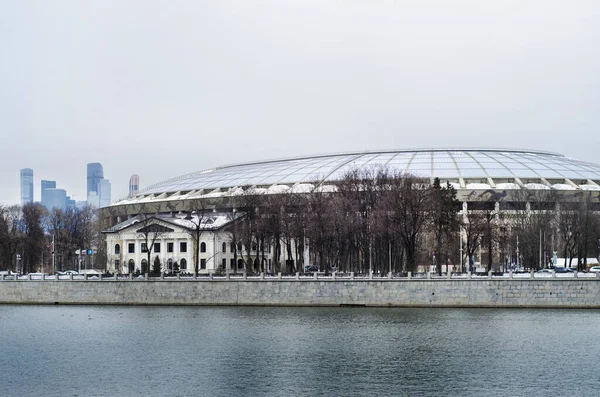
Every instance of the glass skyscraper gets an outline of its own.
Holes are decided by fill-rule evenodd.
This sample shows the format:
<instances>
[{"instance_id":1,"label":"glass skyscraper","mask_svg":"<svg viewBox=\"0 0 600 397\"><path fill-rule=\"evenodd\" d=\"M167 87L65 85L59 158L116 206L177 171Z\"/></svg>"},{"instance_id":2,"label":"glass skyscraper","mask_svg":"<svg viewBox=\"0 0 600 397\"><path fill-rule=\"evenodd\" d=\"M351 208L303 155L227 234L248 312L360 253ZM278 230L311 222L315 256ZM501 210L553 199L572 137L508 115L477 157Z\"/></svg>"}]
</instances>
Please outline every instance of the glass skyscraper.
<instances>
[{"instance_id":1,"label":"glass skyscraper","mask_svg":"<svg viewBox=\"0 0 600 397\"><path fill-rule=\"evenodd\" d=\"M99 208L105 207L110 205L111 197L111 185L108 179L104 179L103 168L100 163L87 163L87 199L88 205Z\"/></svg>"},{"instance_id":2,"label":"glass skyscraper","mask_svg":"<svg viewBox=\"0 0 600 397\"><path fill-rule=\"evenodd\" d=\"M41 203L49 210L53 210L51 209L57 208L62 210L66 210L66 192L64 189L51 188L43 190L44 196L44 201Z\"/></svg>"},{"instance_id":3,"label":"glass skyscraper","mask_svg":"<svg viewBox=\"0 0 600 397\"><path fill-rule=\"evenodd\" d=\"M133 197L137 195L139 192L139 176L134 174L130 177L129 186L129 197Z\"/></svg>"},{"instance_id":4,"label":"glass skyscraper","mask_svg":"<svg viewBox=\"0 0 600 397\"><path fill-rule=\"evenodd\" d=\"M33 170L29 168L25 168L20 170L20 175L21 197L21 204L22 206L28 203L32 203L34 201L33 194Z\"/></svg>"},{"instance_id":5,"label":"glass skyscraper","mask_svg":"<svg viewBox=\"0 0 600 397\"><path fill-rule=\"evenodd\" d=\"M53 200L55 196L55 193L50 193L48 192L52 189L56 189L56 181L42 180L41 183L41 204L45 207L49 209L53 208L50 202L51 196L50 198L51 195Z\"/></svg>"},{"instance_id":6,"label":"glass skyscraper","mask_svg":"<svg viewBox=\"0 0 600 397\"><path fill-rule=\"evenodd\" d=\"M87 194L89 195L90 192L94 192L98 193L98 187L99 183L103 178L103 166L99 163L87 163Z\"/></svg>"}]
</instances>

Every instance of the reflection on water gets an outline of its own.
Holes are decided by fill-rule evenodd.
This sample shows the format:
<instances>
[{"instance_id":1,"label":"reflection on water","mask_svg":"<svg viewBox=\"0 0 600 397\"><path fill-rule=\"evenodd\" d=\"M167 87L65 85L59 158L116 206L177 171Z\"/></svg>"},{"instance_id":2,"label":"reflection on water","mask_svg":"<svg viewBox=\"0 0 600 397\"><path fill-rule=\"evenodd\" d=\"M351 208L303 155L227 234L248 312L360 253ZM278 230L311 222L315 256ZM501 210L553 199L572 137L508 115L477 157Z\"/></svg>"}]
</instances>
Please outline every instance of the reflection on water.
<instances>
[{"instance_id":1,"label":"reflection on water","mask_svg":"<svg viewBox=\"0 0 600 397\"><path fill-rule=\"evenodd\" d=\"M376 395L499 396L598 395L599 382L596 368L600 354L600 312L595 310L522 310L359 308L267 308L24 306L0 306L0 332L2 339L0 396L248 396L252 395L307 396L367 396Z\"/></svg>"}]
</instances>

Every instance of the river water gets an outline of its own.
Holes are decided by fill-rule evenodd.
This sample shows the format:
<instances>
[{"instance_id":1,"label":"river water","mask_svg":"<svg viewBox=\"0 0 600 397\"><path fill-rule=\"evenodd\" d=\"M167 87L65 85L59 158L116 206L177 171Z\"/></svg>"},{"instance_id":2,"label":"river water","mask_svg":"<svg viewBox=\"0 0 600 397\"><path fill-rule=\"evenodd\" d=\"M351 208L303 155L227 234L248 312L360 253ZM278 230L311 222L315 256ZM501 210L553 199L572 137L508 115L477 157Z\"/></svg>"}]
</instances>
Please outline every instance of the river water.
<instances>
[{"instance_id":1,"label":"river water","mask_svg":"<svg viewBox=\"0 0 600 397\"><path fill-rule=\"evenodd\" d=\"M600 310L425 309L375 308L137 307L66 306L0 306L0 396L405 396L596 396L600 394Z\"/></svg>"}]
</instances>

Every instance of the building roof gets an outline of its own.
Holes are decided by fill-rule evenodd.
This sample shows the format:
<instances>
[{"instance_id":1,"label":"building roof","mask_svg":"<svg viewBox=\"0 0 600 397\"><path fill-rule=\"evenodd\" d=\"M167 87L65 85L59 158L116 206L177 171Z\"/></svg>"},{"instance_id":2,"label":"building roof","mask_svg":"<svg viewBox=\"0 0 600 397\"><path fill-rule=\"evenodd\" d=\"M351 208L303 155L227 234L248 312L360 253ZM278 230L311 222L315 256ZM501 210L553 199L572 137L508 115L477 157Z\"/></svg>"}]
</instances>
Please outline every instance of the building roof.
<instances>
[{"instance_id":1,"label":"building roof","mask_svg":"<svg viewBox=\"0 0 600 397\"><path fill-rule=\"evenodd\" d=\"M439 148L435 149L411 149L345 153L300 157L227 165L175 177L141 190L135 199L125 199L114 204L125 204L135 202L144 197L166 194L170 196L202 191L203 198L210 193L214 196L235 195L234 189L251 186L268 189L279 186L277 193L291 187L302 185L309 186L316 181L326 184L340 179L350 170L383 167L402 173L431 178L435 177L455 183L457 188L468 188L469 181L494 188L495 183L508 183L518 187L531 183L557 189L563 187L587 190L600 190L600 166L566 157L556 153L517 149L490 149Z\"/></svg>"},{"instance_id":2,"label":"building roof","mask_svg":"<svg viewBox=\"0 0 600 397\"><path fill-rule=\"evenodd\" d=\"M201 216L194 214L189 215L184 213L171 215L167 214L159 214L148 217L141 215L136 216L115 225L103 232L106 233L117 233L137 224L141 227L144 220L148 220L147 225L154 223L150 220L157 220L162 222L189 230L194 230L199 223L202 230L209 231L220 229L243 216L245 213L237 212L235 213L206 213Z\"/></svg>"}]
</instances>

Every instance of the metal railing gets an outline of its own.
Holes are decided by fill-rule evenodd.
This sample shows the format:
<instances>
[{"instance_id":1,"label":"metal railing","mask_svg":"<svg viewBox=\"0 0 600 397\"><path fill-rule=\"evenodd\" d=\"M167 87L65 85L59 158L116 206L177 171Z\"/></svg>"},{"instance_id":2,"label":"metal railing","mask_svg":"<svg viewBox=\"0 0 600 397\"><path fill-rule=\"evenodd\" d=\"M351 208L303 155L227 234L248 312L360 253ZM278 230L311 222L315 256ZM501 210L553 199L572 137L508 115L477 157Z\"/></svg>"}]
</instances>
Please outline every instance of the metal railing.
<instances>
[{"instance_id":1,"label":"metal railing","mask_svg":"<svg viewBox=\"0 0 600 397\"><path fill-rule=\"evenodd\" d=\"M0 275L0 281L56 281L60 282L67 281L117 281L121 282L132 281L180 281L184 282L197 281L333 281L395 281L454 280L458 281L481 280L571 280L575 279L600 280L600 273L575 272L571 273L539 273L533 272L479 273L456 273L444 274L440 276L434 273L346 273L336 272L327 274L318 272L312 273L295 273L291 274L273 273L212 273L195 275L181 274L164 274L159 275L145 274L101 274L53 275L36 273L24 275L6 274Z\"/></svg>"}]
</instances>

